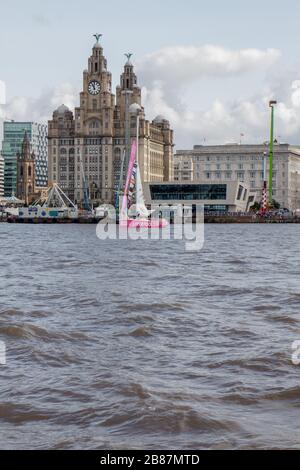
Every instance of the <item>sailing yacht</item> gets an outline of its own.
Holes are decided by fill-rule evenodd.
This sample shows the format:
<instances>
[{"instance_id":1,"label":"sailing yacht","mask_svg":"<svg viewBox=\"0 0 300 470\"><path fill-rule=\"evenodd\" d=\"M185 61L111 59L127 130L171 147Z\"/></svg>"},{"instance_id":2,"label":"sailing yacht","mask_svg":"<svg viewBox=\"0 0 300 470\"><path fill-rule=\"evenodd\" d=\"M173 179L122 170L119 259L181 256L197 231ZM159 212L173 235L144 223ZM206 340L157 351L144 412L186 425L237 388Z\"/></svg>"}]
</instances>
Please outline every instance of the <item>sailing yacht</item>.
<instances>
[{"instance_id":1,"label":"sailing yacht","mask_svg":"<svg viewBox=\"0 0 300 470\"><path fill-rule=\"evenodd\" d=\"M135 139L132 144L130 157L125 187L119 219L119 225L123 227L134 228L163 228L169 224L165 218L153 217L153 211L149 211L146 206L144 197L139 165L137 158L137 143ZM134 194L135 196L135 204L133 204L134 200Z\"/></svg>"}]
</instances>

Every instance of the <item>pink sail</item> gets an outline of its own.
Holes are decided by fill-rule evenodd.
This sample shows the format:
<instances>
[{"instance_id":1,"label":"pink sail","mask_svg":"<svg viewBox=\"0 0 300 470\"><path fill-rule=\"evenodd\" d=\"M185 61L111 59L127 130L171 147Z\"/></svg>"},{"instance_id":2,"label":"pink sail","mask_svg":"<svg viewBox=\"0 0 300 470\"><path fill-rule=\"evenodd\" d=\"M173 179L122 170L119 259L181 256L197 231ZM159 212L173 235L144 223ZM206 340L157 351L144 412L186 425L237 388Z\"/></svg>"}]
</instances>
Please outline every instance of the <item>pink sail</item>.
<instances>
[{"instance_id":1,"label":"pink sail","mask_svg":"<svg viewBox=\"0 0 300 470\"><path fill-rule=\"evenodd\" d=\"M133 171L135 163L135 159L137 147L136 141L134 140L132 144L131 151L131 153L129 163L125 187L124 194L122 202L121 217L123 218L127 212L128 193L131 181Z\"/></svg>"},{"instance_id":2,"label":"pink sail","mask_svg":"<svg viewBox=\"0 0 300 470\"><path fill-rule=\"evenodd\" d=\"M163 228L168 226L168 222L164 219L139 217L135 218L128 218L127 213L128 205L131 205L133 198L134 188L136 184L138 168L138 162L136 161L137 143L135 139L132 144L130 157L126 181L119 220L119 225L122 227L137 229L146 228Z\"/></svg>"}]
</instances>

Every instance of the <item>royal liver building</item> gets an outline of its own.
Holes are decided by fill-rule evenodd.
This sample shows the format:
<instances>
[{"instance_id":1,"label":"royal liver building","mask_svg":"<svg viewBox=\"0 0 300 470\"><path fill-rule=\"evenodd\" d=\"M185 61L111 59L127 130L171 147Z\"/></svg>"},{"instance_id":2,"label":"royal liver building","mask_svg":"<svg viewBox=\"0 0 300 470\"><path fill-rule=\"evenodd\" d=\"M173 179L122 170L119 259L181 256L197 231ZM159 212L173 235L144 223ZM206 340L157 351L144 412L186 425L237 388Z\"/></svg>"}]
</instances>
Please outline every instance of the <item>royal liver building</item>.
<instances>
[{"instance_id":1,"label":"royal liver building","mask_svg":"<svg viewBox=\"0 0 300 470\"><path fill-rule=\"evenodd\" d=\"M125 174L132 140L137 134L137 117L129 111L130 105L134 103L141 105L141 93L129 54L122 73L120 83L116 90L116 97L112 92L112 75L107 69L107 61L103 54L103 49L99 42L100 35L96 35L96 42L88 62L88 68L83 73L83 90L80 94L80 105L75 110L75 115L63 104L54 112L49 125L48 139L49 177L50 182L57 182L73 201L82 202L84 189L88 187L91 200L94 204L101 202L113 202L120 179L122 161L124 161ZM173 132L168 121L159 115L152 123L145 119L144 107L141 107L139 123L139 164L143 181L168 181L173 179Z\"/></svg>"}]
</instances>

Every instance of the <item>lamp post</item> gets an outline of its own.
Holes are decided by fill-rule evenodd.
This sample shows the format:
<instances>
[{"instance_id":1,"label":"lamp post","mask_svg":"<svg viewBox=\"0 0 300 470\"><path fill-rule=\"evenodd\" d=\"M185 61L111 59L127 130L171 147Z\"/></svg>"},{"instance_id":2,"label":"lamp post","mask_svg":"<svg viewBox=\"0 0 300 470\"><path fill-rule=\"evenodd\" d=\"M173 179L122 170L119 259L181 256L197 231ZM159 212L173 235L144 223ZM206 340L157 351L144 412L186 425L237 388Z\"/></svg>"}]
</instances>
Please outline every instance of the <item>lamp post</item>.
<instances>
[{"instance_id":1,"label":"lamp post","mask_svg":"<svg viewBox=\"0 0 300 470\"><path fill-rule=\"evenodd\" d=\"M269 160L269 204L272 204L273 198L273 166L274 146L274 110L276 103L278 102L273 100L269 102L269 106L271 109L271 120L270 139Z\"/></svg>"}]
</instances>

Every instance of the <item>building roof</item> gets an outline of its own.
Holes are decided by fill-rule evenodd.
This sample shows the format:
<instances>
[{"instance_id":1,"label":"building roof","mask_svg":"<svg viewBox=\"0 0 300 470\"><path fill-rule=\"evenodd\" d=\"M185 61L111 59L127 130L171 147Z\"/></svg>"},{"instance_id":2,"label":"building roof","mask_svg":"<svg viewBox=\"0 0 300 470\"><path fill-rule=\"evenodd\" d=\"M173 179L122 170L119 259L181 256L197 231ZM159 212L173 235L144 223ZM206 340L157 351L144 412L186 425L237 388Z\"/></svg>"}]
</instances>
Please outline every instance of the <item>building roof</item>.
<instances>
[{"instance_id":1,"label":"building roof","mask_svg":"<svg viewBox=\"0 0 300 470\"><path fill-rule=\"evenodd\" d=\"M162 115L158 115L154 118L153 122L158 123L163 123L161 122L168 120Z\"/></svg>"},{"instance_id":2,"label":"building roof","mask_svg":"<svg viewBox=\"0 0 300 470\"><path fill-rule=\"evenodd\" d=\"M58 107L56 111L59 113L63 114L64 113L70 111L68 107L66 105L62 104L62 105Z\"/></svg>"}]
</instances>

